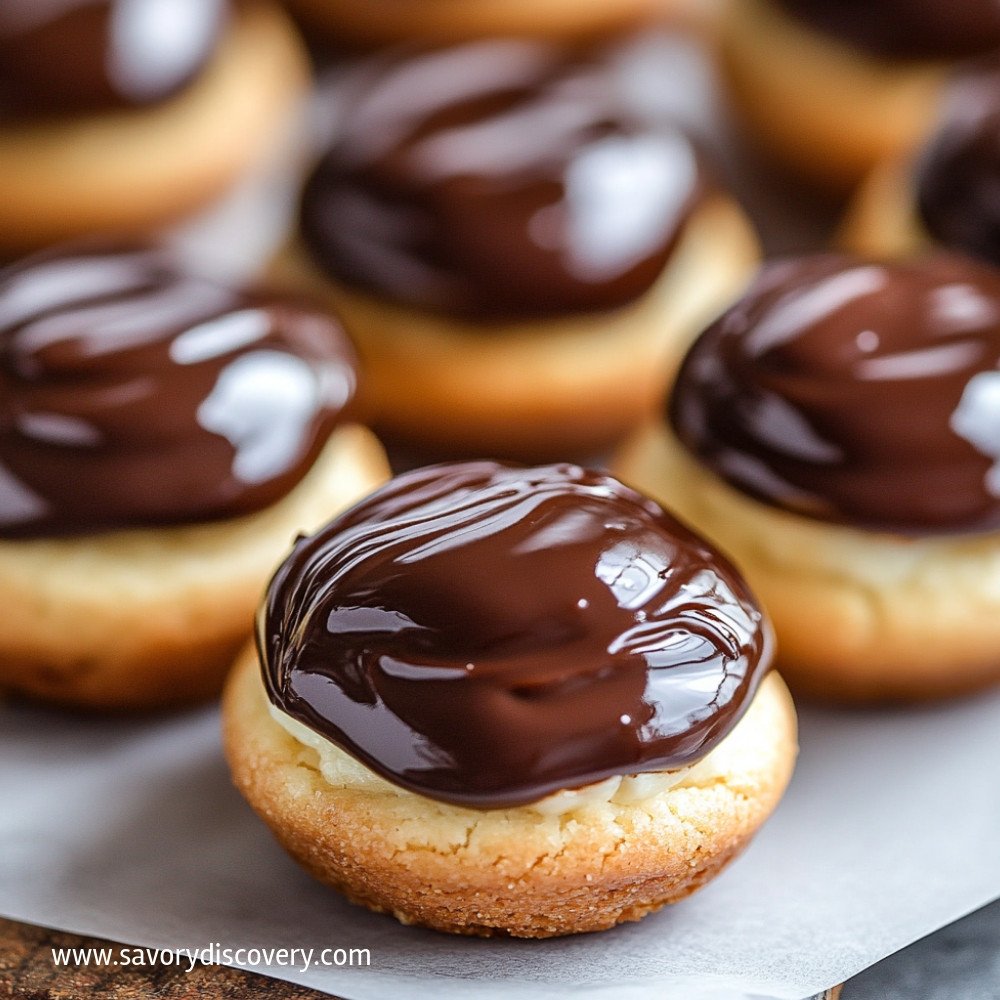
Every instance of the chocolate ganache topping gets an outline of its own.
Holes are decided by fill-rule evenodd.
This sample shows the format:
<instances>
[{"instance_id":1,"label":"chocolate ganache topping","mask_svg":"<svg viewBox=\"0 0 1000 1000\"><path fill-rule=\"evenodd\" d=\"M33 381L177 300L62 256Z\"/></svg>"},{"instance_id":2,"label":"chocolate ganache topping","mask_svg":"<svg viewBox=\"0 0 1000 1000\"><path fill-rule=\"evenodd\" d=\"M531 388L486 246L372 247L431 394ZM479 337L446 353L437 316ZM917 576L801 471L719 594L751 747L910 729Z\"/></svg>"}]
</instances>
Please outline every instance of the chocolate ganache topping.
<instances>
[{"instance_id":1,"label":"chocolate ganache topping","mask_svg":"<svg viewBox=\"0 0 1000 1000\"><path fill-rule=\"evenodd\" d=\"M879 264L830 255L778 262L766 267L744 299L707 330L688 353L673 393L669 416L680 441L715 473L758 500L813 517L870 529L915 535L994 531L1000 528L1000 271L959 255L943 253L915 263Z\"/></svg>"},{"instance_id":2,"label":"chocolate ganache topping","mask_svg":"<svg viewBox=\"0 0 1000 1000\"><path fill-rule=\"evenodd\" d=\"M652 502L605 475L566 465L526 469L478 461L437 466L402 475L316 534L300 541L271 583L258 625L265 684L273 705L338 745L396 785L438 800L479 808L500 808L533 802L556 790L579 787L610 776L679 768L703 757L737 724L772 658L771 632L740 576L723 558Z\"/></svg>"},{"instance_id":3,"label":"chocolate ganache topping","mask_svg":"<svg viewBox=\"0 0 1000 1000\"><path fill-rule=\"evenodd\" d=\"M1000 58L979 62L955 77L951 84L937 132L928 144L918 162L915 176L918 213L928 232L943 244L1000 265L1000 106Z\"/></svg>"},{"instance_id":4,"label":"chocolate ganache topping","mask_svg":"<svg viewBox=\"0 0 1000 1000\"><path fill-rule=\"evenodd\" d=\"M777 0L784 9L819 30L879 57L897 59L957 59L985 53L1000 46L1000 5L994 0Z\"/></svg>"},{"instance_id":5,"label":"chocolate ganache topping","mask_svg":"<svg viewBox=\"0 0 1000 1000\"><path fill-rule=\"evenodd\" d=\"M632 303L656 282L706 184L700 154L679 129L653 125L625 95L608 60L595 53L573 55L541 41L493 39L448 49L395 54L366 66L347 99L338 142L326 153L306 186L301 207L302 233L314 261L334 279L408 306L486 321L505 321L611 309Z\"/></svg>"},{"instance_id":6,"label":"chocolate ganache topping","mask_svg":"<svg viewBox=\"0 0 1000 1000\"><path fill-rule=\"evenodd\" d=\"M44 537L129 527L192 522L241 515L268 506L289 492L304 476L355 393L356 373L352 348L333 319L296 304L222 287L182 272L165 249L92 245L41 254L0 273L0 538Z\"/></svg>"},{"instance_id":7,"label":"chocolate ganache topping","mask_svg":"<svg viewBox=\"0 0 1000 1000\"><path fill-rule=\"evenodd\" d=\"M88 113L156 104L181 90L200 72L216 48L228 11L228 0L3 0L0 4L0 116L13 117Z\"/></svg>"}]
</instances>

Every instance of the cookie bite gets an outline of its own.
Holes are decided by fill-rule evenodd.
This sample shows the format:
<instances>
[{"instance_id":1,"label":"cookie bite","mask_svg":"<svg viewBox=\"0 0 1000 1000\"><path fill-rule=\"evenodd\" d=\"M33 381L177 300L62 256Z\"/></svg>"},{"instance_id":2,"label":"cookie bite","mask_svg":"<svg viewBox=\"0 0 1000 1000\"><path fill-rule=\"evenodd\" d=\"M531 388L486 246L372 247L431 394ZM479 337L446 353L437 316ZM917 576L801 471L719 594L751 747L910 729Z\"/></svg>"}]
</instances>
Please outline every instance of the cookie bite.
<instances>
[{"instance_id":1,"label":"cookie bite","mask_svg":"<svg viewBox=\"0 0 1000 1000\"><path fill-rule=\"evenodd\" d=\"M307 870L355 902L409 923L463 935L545 937L600 930L638 919L697 890L740 852L776 805L789 779L796 754L796 718L787 690L769 668L774 647L770 627L736 569L659 506L606 475L570 465L524 468L479 461L430 467L400 476L294 548L272 581L258 621L258 646L241 657L224 697L225 745L237 786L284 846Z\"/></svg>"},{"instance_id":2,"label":"cookie bite","mask_svg":"<svg viewBox=\"0 0 1000 1000\"><path fill-rule=\"evenodd\" d=\"M914 263L874 263L834 254L789 260L767 265L745 298L699 338L683 363L667 416L631 441L615 465L617 474L669 504L738 563L774 621L779 643L779 667L795 692L844 701L914 700L959 695L1000 680L1000 371L1000 272L966 257L942 253Z\"/></svg>"},{"instance_id":3,"label":"cookie bite","mask_svg":"<svg viewBox=\"0 0 1000 1000\"><path fill-rule=\"evenodd\" d=\"M274 153L274 143L291 139L291 122L308 90L308 62L286 14L266 0L66 0L57 4L15 0L0 6L0 188L0 253L7 257L86 234L148 231L188 214L223 193L241 176Z\"/></svg>"},{"instance_id":4,"label":"cookie bite","mask_svg":"<svg viewBox=\"0 0 1000 1000\"><path fill-rule=\"evenodd\" d=\"M1000 266L1000 207L996 195L996 179L1000 170L1000 58L994 57L966 66L950 80L940 115L928 138L908 157L878 164L860 187L848 211L839 242L850 251L874 257L912 257L944 246Z\"/></svg>"},{"instance_id":5,"label":"cookie bite","mask_svg":"<svg viewBox=\"0 0 1000 1000\"><path fill-rule=\"evenodd\" d=\"M696 0L520 0L433 0L382 0L377 5L356 3L351 0L286 0L288 5L311 35L341 46L372 48L394 43L423 42L443 44L508 35L564 40L593 37L665 19L690 20L697 5Z\"/></svg>"},{"instance_id":6,"label":"cookie bite","mask_svg":"<svg viewBox=\"0 0 1000 1000\"><path fill-rule=\"evenodd\" d=\"M338 141L324 155L306 185L301 204L299 238L276 266L276 275L326 299L343 316L367 367L380 427L390 436L459 458L482 453L535 460L596 452L653 410L694 333L743 289L759 257L756 239L742 209L711 180L704 156L683 130L651 122L629 97L601 51L568 51L542 42L504 38L445 49L398 51L366 63L346 86Z\"/></svg>"},{"instance_id":7,"label":"cookie bite","mask_svg":"<svg viewBox=\"0 0 1000 1000\"><path fill-rule=\"evenodd\" d=\"M906 155L918 145L932 127L948 72L957 62L1000 49L1000 8L990 0L867 0L730 0L720 26L720 51L734 107L749 135L769 154L806 178L835 189L848 190L878 164Z\"/></svg>"},{"instance_id":8,"label":"cookie bite","mask_svg":"<svg viewBox=\"0 0 1000 1000\"><path fill-rule=\"evenodd\" d=\"M0 605L0 689L69 705L106 709L152 708L196 701L217 694L234 655L252 633L253 614L269 574L298 532L313 529L387 477L383 453L372 435L354 422L357 367L351 344L330 314L260 293L221 287L186 272L160 247L86 244L43 253L0 272Z\"/></svg>"}]
</instances>

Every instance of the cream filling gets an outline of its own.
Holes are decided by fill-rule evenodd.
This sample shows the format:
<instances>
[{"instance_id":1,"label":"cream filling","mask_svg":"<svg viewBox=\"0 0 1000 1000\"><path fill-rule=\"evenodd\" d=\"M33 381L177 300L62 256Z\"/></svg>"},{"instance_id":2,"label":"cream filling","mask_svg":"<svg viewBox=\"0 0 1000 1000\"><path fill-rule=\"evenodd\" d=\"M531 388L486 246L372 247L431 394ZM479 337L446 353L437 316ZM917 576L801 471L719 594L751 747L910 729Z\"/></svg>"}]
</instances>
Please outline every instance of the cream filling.
<instances>
[{"instance_id":1,"label":"cream filling","mask_svg":"<svg viewBox=\"0 0 1000 1000\"><path fill-rule=\"evenodd\" d=\"M547 816L561 815L601 804L636 805L684 783L694 783L711 778L719 771L715 760L725 744L725 740L698 763L680 769L611 777L580 788L562 790L522 807ZM329 740L315 732L268 701L271 717L299 744L316 753L322 778L332 787L367 791L380 794L409 795L414 793L393 784L380 776Z\"/></svg>"}]
</instances>

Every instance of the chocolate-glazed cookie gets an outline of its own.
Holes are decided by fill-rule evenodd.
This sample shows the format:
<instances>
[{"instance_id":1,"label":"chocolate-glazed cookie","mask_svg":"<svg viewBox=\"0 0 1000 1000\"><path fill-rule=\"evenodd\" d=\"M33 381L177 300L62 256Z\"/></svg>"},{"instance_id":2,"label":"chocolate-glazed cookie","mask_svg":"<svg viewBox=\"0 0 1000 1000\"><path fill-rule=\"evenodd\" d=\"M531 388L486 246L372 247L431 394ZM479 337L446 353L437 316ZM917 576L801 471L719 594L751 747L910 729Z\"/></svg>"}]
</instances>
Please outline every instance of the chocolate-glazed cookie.
<instances>
[{"instance_id":1,"label":"chocolate-glazed cookie","mask_svg":"<svg viewBox=\"0 0 1000 1000\"><path fill-rule=\"evenodd\" d=\"M601 453L657 410L675 368L694 335L740 293L758 265L760 248L752 224L736 201L707 178L701 153L680 128L658 121L627 86L626 71L650 37L630 36L587 47L520 38L501 38L444 48L399 48L360 63L340 85L338 139L311 176L301 201L299 236L276 261L275 273L338 311L358 345L381 433L441 459L487 455L533 463ZM660 69L666 87L676 66L676 54Z\"/></svg>"},{"instance_id":2,"label":"chocolate-glazed cookie","mask_svg":"<svg viewBox=\"0 0 1000 1000\"><path fill-rule=\"evenodd\" d=\"M274 706L339 745L394 784L438 800L481 808L511 807L612 776L683 767L706 756L731 731L746 710L773 656L770 632L752 596L728 562L659 507L610 477L573 466L521 468L478 462L434 467L403 475L309 539L301 540L271 583L258 634L266 686Z\"/></svg>"},{"instance_id":3,"label":"chocolate-glazed cookie","mask_svg":"<svg viewBox=\"0 0 1000 1000\"><path fill-rule=\"evenodd\" d=\"M812 517L879 531L923 535L994 531L1000 526L1000 439L1000 272L959 255L942 254L914 263L878 264L832 255L784 261L768 266L742 301L708 329L686 357L671 400L670 416L676 436L699 460L737 488L762 501Z\"/></svg>"},{"instance_id":4,"label":"chocolate-glazed cookie","mask_svg":"<svg viewBox=\"0 0 1000 1000\"><path fill-rule=\"evenodd\" d=\"M732 107L747 135L767 158L832 194L847 195L874 170L887 163L908 159L932 131L949 74L959 60L982 56L1000 48L1000 7L991 0L972 0L968 3L942 0L741 0L728 4L720 28L720 63L726 76Z\"/></svg>"},{"instance_id":5,"label":"chocolate-glazed cookie","mask_svg":"<svg viewBox=\"0 0 1000 1000\"><path fill-rule=\"evenodd\" d=\"M1000 46L1000 6L991 0L851 0L776 0L785 10L819 30L843 40L876 56L895 59L956 59L984 53Z\"/></svg>"},{"instance_id":6,"label":"chocolate-glazed cookie","mask_svg":"<svg viewBox=\"0 0 1000 1000\"><path fill-rule=\"evenodd\" d=\"M540 41L500 39L446 49L408 50L368 64L348 98L337 143L326 153L307 184L301 206L302 231L313 261L332 278L402 305L492 322L616 309L640 298L662 273L689 216L707 188L701 156L681 129L654 127L624 95L608 65L594 51L574 53Z\"/></svg>"},{"instance_id":7,"label":"chocolate-glazed cookie","mask_svg":"<svg viewBox=\"0 0 1000 1000\"><path fill-rule=\"evenodd\" d=\"M230 7L227 0L68 0L53 4L42 0L8 0L0 6L0 117L81 114L148 106L163 101L184 88L199 73L214 53L226 23Z\"/></svg>"},{"instance_id":8,"label":"chocolate-glazed cookie","mask_svg":"<svg viewBox=\"0 0 1000 1000\"><path fill-rule=\"evenodd\" d=\"M103 234L149 235L177 223L219 199L239 181L251 208L257 191L285 159L284 154L309 79L305 52L292 24L273 0L37 0L7 0L0 4L0 222L0 259L8 261L63 242Z\"/></svg>"},{"instance_id":9,"label":"chocolate-glazed cookie","mask_svg":"<svg viewBox=\"0 0 1000 1000\"><path fill-rule=\"evenodd\" d=\"M353 350L336 321L329 315L259 293L226 288L187 273L165 250L154 247L83 244L43 254L0 272L0 538L38 537L236 517L268 506L287 494L304 476L354 397L356 374Z\"/></svg>"},{"instance_id":10,"label":"chocolate-glazed cookie","mask_svg":"<svg viewBox=\"0 0 1000 1000\"><path fill-rule=\"evenodd\" d=\"M997 177L1000 172L1000 60L991 58L961 73L953 80L937 130L917 160L915 175L917 210L920 220L933 238L950 247L967 252L995 264L1000 264L1000 200L997 189Z\"/></svg>"},{"instance_id":11,"label":"chocolate-glazed cookie","mask_svg":"<svg viewBox=\"0 0 1000 1000\"><path fill-rule=\"evenodd\" d=\"M524 468L479 461L430 467L398 477L312 536L301 539L274 578L258 618L258 656L247 649L232 669L223 702L223 739L235 784L286 850L310 873L357 903L410 924L466 935L540 938L601 930L641 918L700 889L744 849L784 793L797 754L794 706L778 674L769 671L773 650L772 629L736 569L656 504L611 477L571 465Z\"/></svg>"}]
</instances>

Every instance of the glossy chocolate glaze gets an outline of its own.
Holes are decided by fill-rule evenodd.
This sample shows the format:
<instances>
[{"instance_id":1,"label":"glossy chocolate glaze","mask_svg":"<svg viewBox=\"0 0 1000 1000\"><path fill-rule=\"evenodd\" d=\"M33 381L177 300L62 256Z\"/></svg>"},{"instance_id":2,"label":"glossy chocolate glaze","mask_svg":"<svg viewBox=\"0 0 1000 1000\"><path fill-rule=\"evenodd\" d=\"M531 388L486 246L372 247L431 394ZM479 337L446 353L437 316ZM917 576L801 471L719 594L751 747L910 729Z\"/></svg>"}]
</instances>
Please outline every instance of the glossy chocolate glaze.
<instances>
[{"instance_id":1,"label":"glossy chocolate glaze","mask_svg":"<svg viewBox=\"0 0 1000 1000\"><path fill-rule=\"evenodd\" d=\"M197 76L216 48L229 9L228 0L4 0L0 5L0 118L77 114L142 107L160 102L181 90Z\"/></svg>"},{"instance_id":2,"label":"glossy chocolate glaze","mask_svg":"<svg viewBox=\"0 0 1000 1000\"><path fill-rule=\"evenodd\" d=\"M767 503L809 516L870 529L913 535L994 531L1000 528L1000 272L957 254L940 254L920 262L883 265L832 255L777 262L765 268L744 299L705 332L686 357L672 396L670 419L680 440L711 469L744 492Z\"/></svg>"},{"instance_id":3,"label":"glossy chocolate glaze","mask_svg":"<svg viewBox=\"0 0 1000 1000\"><path fill-rule=\"evenodd\" d=\"M443 801L479 808L513 807L614 775L682 767L706 755L737 724L772 658L770 631L742 580L726 561L652 502L605 475L566 465L526 469L478 461L438 466L404 474L295 548L272 582L261 617L259 638L266 686L273 703L401 787Z\"/></svg>"},{"instance_id":4,"label":"glossy chocolate glaze","mask_svg":"<svg viewBox=\"0 0 1000 1000\"><path fill-rule=\"evenodd\" d=\"M996 264L1000 264L1000 108L1000 58L994 58L969 68L952 81L939 126L918 161L915 177L917 208L922 222L930 234L945 245L967 252Z\"/></svg>"},{"instance_id":5,"label":"glossy chocolate glaze","mask_svg":"<svg viewBox=\"0 0 1000 1000\"><path fill-rule=\"evenodd\" d=\"M1000 5L994 0L776 0L785 10L819 30L879 57L898 59L953 59L983 54L1000 46Z\"/></svg>"},{"instance_id":6,"label":"glossy chocolate glaze","mask_svg":"<svg viewBox=\"0 0 1000 1000\"><path fill-rule=\"evenodd\" d=\"M0 538L35 538L138 526L195 522L250 513L276 502L301 480L355 393L356 373L352 348L333 319L293 303L225 288L182 272L164 249L87 245L41 254L0 273Z\"/></svg>"},{"instance_id":7,"label":"glossy chocolate glaze","mask_svg":"<svg viewBox=\"0 0 1000 1000\"><path fill-rule=\"evenodd\" d=\"M542 42L509 39L477 42L449 49L398 53L367 64L347 89L339 139L321 161L306 186L301 208L302 233L314 261L335 280L405 305L474 319L502 321L612 309L638 300L658 279L705 184L700 155L681 130L653 126L625 96L608 60L595 53L573 55Z\"/></svg>"}]
</instances>

